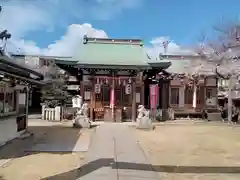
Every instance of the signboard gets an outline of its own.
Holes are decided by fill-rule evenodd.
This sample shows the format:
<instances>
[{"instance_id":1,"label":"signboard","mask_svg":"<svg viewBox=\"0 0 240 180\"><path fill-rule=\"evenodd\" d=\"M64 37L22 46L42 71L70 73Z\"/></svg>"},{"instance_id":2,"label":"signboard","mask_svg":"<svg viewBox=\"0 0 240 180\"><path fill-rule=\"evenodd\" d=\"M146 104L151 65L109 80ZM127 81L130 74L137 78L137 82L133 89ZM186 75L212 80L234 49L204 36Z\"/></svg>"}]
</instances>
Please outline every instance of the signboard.
<instances>
[{"instance_id":1,"label":"signboard","mask_svg":"<svg viewBox=\"0 0 240 180\"><path fill-rule=\"evenodd\" d=\"M76 97L75 95L72 99L72 107L81 108L82 102L82 97L78 95Z\"/></svg>"},{"instance_id":2,"label":"signboard","mask_svg":"<svg viewBox=\"0 0 240 180\"><path fill-rule=\"evenodd\" d=\"M97 94L101 93L101 84L95 84L95 93Z\"/></svg>"},{"instance_id":3,"label":"signboard","mask_svg":"<svg viewBox=\"0 0 240 180\"><path fill-rule=\"evenodd\" d=\"M159 89L158 85L157 85L153 84L155 85L150 85L150 103L151 109L156 109L157 108L158 98Z\"/></svg>"},{"instance_id":4,"label":"signboard","mask_svg":"<svg viewBox=\"0 0 240 180\"><path fill-rule=\"evenodd\" d=\"M69 76L68 81L72 82L76 82L77 80L78 79L74 76Z\"/></svg>"},{"instance_id":5,"label":"signboard","mask_svg":"<svg viewBox=\"0 0 240 180\"><path fill-rule=\"evenodd\" d=\"M206 81L206 86L216 86L217 85L217 81L216 78L207 78Z\"/></svg>"},{"instance_id":6,"label":"signboard","mask_svg":"<svg viewBox=\"0 0 240 180\"><path fill-rule=\"evenodd\" d=\"M79 90L79 85L68 85L67 88L69 90Z\"/></svg>"}]
</instances>

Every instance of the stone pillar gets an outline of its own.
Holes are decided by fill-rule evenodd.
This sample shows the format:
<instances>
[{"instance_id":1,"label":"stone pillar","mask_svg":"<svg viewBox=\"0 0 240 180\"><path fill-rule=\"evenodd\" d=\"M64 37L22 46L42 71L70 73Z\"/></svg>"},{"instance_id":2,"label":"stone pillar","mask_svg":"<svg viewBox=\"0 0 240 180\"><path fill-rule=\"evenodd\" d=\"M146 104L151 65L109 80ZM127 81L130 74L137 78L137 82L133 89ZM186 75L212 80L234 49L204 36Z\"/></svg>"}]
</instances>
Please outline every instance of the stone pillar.
<instances>
[{"instance_id":1,"label":"stone pillar","mask_svg":"<svg viewBox=\"0 0 240 180\"><path fill-rule=\"evenodd\" d=\"M61 119L61 106L56 106L55 109L55 119L56 121L60 121Z\"/></svg>"},{"instance_id":2,"label":"stone pillar","mask_svg":"<svg viewBox=\"0 0 240 180\"><path fill-rule=\"evenodd\" d=\"M136 83L135 79L132 79L132 121L135 122L136 120Z\"/></svg>"},{"instance_id":3,"label":"stone pillar","mask_svg":"<svg viewBox=\"0 0 240 180\"><path fill-rule=\"evenodd\" d=\"M46 107L43 103L42 105L42 120L45 120L45 107Z\"/></svg>"}]
</instances>

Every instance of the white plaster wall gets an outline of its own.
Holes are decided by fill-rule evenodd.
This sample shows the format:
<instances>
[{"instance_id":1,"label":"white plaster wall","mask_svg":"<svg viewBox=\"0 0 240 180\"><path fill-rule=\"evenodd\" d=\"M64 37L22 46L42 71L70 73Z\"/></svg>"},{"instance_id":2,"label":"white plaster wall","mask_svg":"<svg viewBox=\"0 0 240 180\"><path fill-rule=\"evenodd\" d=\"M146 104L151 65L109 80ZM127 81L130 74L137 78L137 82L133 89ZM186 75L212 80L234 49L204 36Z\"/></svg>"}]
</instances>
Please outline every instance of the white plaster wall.
<instances>
[{"instance_id":1,"label":"white plaster wall","mask_svg":"<svg viewBox=\"0 0 240 180\"><path fill-rule=\"evenodd\" d=\"M17 128L16 117L15 116L8 118L4 119L0 118L0 146L6 143L6 142L11 140L19 136L21 132L17 132Z\"/></svg>"}]
</instances>

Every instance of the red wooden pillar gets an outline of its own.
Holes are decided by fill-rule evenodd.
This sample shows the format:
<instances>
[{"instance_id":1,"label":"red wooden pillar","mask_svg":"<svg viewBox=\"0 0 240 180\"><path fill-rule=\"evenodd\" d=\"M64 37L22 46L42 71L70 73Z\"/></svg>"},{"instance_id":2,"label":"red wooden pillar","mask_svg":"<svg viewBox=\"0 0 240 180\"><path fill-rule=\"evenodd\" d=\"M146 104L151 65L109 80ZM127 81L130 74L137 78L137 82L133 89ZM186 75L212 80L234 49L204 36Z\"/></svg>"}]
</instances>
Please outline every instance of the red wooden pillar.
<instances>
[{"instance_id":1,"label":"red wooden pillar","mask_svg":"<svg viewBox=\"0 0 240 180\"><path fill-rule=\"evenodd\" d=\"M115 93L115 78L113 74L112 81L112 82L110 94L110 102L111 112L112 120L114 123L116 119L115 118L115 98L116 100Z\"/></svg>"}]
</instances>

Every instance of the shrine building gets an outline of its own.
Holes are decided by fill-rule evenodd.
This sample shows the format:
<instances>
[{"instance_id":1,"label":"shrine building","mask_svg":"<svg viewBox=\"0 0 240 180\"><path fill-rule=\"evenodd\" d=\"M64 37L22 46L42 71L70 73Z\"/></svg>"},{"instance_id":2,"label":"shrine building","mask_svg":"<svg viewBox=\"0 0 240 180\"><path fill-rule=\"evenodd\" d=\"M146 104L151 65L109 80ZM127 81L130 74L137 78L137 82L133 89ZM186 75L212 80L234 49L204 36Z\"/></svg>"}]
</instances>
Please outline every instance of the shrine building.
<instances>
[{"instance_id":1,"label":"shrine building","mask_svg":"<svg viewBox=\"0 0 240 180\"><path fill-rule=\"evenodd\" d=\"M83 101L88 103L90 108L90 119L95 120L116 121L136 121L137 107L141 104L148 108L150 107L149 86L151 84L159 84L159 96L158 107L162 109L168 109L168 88L169 80L158 82L153 81L152 78L157 74L171 65L169 62L164 62L148 63L148 57L143 48L143 41L136 39L115 39L93 38L84 37L84 41L83 44L72 58L62 58L55 59L55 63L62 69L68 72L70 79L78 79L74 82L68 81L73 85L80 84L79 88L71 91L73 95L75 94L79 94L83 97Z\"/></svg>"},{"instance_id":2,"label":"shrine building","mask_svg":"<svg viewBox=\"0 0 240 180\"><path fill-rule=\"evenodd\" d=\"M172 76L175 72L171 70L178 64L180 68L184 66L183 64L186 59L191 60L194 58L201 58L196 56L186 56L185 60L180 56L171 56L162 60L153 60L145 53L142 40L137 39L118 39L90 38L85 36L82 44L72 58L57 58L54 60L57 65L66 72L68 77L69 92L73 95L82 95L83 101L89 104L89 115L91 120L99 120L119 122L126 121L136 121L137 109L138 105L143 105L148 109L154 108L162 110L162 120L169 120L169 108L172 108L176 114L201 114L204 109L211 110L216 109L217 85L217 78L212 74L201 74L197 84L193 86L188 83L191 81L189 77L177 78ZM153 101L152 94L157 93L154 105L152 105ZM156 92L150 91L150 87L154 87L155 84L157 88Z\"/></svg>"}]
</instances>

